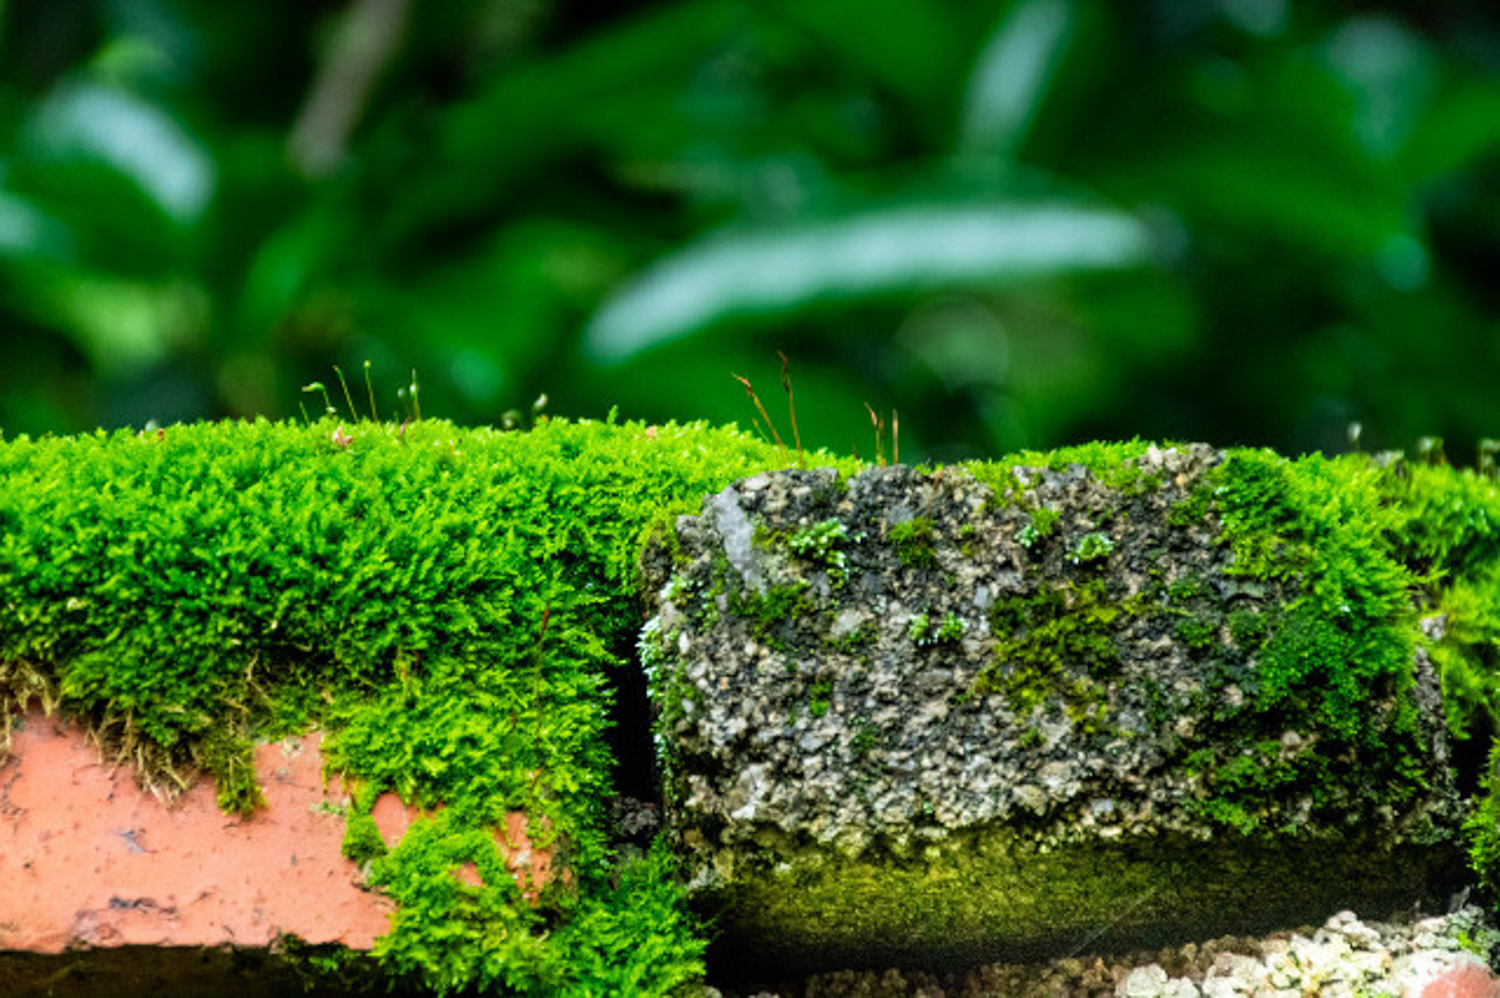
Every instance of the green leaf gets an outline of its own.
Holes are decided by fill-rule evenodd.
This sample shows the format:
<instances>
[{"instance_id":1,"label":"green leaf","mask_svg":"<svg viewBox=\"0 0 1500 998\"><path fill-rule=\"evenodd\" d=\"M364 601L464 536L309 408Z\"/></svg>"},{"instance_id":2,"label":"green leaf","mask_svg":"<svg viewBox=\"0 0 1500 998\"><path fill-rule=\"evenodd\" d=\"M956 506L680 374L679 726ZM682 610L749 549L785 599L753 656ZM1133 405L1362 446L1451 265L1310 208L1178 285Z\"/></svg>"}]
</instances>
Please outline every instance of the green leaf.
<instances>
[{"instance_id":1,"label":"green leaf","mask_svg":"<svg viewBox=\"0 0 1500 998\"><path fill-rule=\"evenodd\" d=\"M1073 17L1072 5L1066 0L1027 0L1008 11L996 27L979 58L968 85L959 146L963 152L1009 156L1017 149L1042 103L1071 37Z\"/></svg>"},{"instance_id":2,"label":"green leaf","mask_svg":"<svg viewBox=\"0 0 1500 998\"><path fill-rule=\"evenodd\" d=\"M685 336L716 321L739 315L787 312L821 301L864 298L899 291L935 289L975 283L1019 282L1067 272L1135 266L1148 262L1151 243L1146 227L1127 212L1068 203L991 202L921 206L885 206L839 219L733 234L696 243L662 261L603 305L586 330L586 347L600 362L618 362L657 344Z\"/></svg>"}]
</instances>

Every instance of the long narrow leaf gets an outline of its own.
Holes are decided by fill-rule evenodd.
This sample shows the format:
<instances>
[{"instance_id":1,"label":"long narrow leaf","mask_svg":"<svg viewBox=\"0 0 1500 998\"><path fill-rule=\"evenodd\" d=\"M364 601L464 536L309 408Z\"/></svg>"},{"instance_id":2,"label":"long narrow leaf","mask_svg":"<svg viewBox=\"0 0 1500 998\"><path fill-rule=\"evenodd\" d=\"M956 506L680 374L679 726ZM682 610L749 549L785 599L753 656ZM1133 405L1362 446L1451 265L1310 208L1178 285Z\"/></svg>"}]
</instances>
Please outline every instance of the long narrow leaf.
<instances>
[{"instance_id":1,"label":"long narrow leaf","mask_svg":"<svg viewBox=\"0 0 1500 998\"><path fill-rule=\"evenodd\" d=\"M1023 204L989 202L980 204L885 208L842 219L709 239L664 259L602 306L586 329L586 348L601 361L621 361L643 349L684 336L728 316L790 311L816 302L977 283L1018 282L1058 273L1140 265L1149 258L1150 239L1142 222L1123 212L1061 203Z\"/></svg>"},{"instance_id":2,"label":"long narrow leaf","mask_svg":"<svg viewBox=\"0 0 1500 998\"><path fill-rule=\"evenodd\" d=\"M1015 7L998 24L981 53L968 84L960 140L961 151L973 154L1013 155L1045 97L1053 75L1070 40L1073 17L1072 5L1066 0L1026 0Z\"/></svg>"}]
</instances>

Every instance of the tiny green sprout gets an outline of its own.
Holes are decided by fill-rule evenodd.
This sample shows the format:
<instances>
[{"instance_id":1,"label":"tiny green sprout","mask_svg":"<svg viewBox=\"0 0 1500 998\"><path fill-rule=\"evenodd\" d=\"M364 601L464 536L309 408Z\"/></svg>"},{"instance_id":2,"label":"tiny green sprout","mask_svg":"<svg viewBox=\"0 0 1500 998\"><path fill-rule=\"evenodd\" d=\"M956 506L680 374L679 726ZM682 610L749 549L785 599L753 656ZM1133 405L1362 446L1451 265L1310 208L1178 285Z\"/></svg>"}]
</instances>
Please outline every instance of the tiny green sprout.
<instances>
[{"instance_id":1,"label":"tiny green sprout","mask_svg":"<svg viewBox=\"0 0 1500 998\"><path fill-rule=\"evenodd\" d=\"M1084 564L1093 562L1104 558L1111 554L1114 548L1114 543L1108 535L1102 532L1091 532L1080 538L1069 555L1069 560L1076 564Z\"/></svg>"},{"instance_id":2,"label":"tiny green sprout","mask_svg":"<svg viewBox=\"0 0 1500 998\"><path fill-rule=\"evenodd\" d=\"M934 539L934 531L931 520L925 517L917 517L910 520L891 525L888 530L888 536L895 547L901 563L909 568L924 569L935 567L938 563Z\"/></svg>"},{"instance_id":3,"label":"tiny green sprout","mask_svg":"<svg viewBox=\"0 0 1500 998\"><path fill-rule=\"evenodd\" d=\"M371 362L367 358L363 363L364 373L369 401L372 421L378 422L379 418L376 403L375 395L371 378Z\"/></svg>"},{"instance_id":4,"label":"tiny green sprout","mask_svg":"<svg viewBox=\"0 0 1500 998\"><path fill-rule=\"evenodd\" d=\"M847 580L847 556L838 546L847 536L847 526L836 519L829 519L796 531L787 539L787 545L795 555L826 565L830 584L835 588L840 588Z\"/></svg>"},{"instance_id":5,"label":"tiny green sprout","mask_svg":"<svg viewBox=\"0 0 1500 998\"><path fill-rule=\"evenodd\" d=\"M966 629L964 622L955 614L951 612L945 615L941 623L934 627L931 615L924 612L911 618L906 632L909 640L920 646L957 643L962 637Z\"/></svg>"},{"instance_id":6,"label":"tiny green sprout","mask_svg":"<svg viewBox=\"0 0 1500 998\"><path fill-rule=\"evenodd\" d=\"M1500 469L1500 463L1497 463L1497 455L1500 455L1500 441L1492 438L1483 438L1478 441L1478 456L1477 463L1479 476L1492 480L1497 479L1497 469Z\"/></svg>"},{"instance_id":7,"label":"tiny green sprout","mask_svg":"<svg viewBox=\"0 0 1500 998\"><path fill-rule=\"evenodd\" d=\"M1029 551L1039 542L1051 536L1060 518L1060 513L1047 507L1041 506L1031 511L1030 521L1017 532L1017 541Z\"/></svg>"},{"instance_id":8,"label":"tiny green sprout","mask_svg":"<svg viewBox=\"0 0 1500 998\"><path fill-rule=\"evenodd\" d=\"M325 404L324 414L330 416L337 414L337 410L332 404L326 388L321 381L313 381L306 385L301 389L303 393L320 392L323 396Z\"/></svg>"},{"instance_id":9,"label":"tiny green sprout","mask_svg":"<svg viewBox=\"0 0 1500 998\"><path fill-rule=\"evenodd\" d=\"M350 413L351 420L357 421L359 417L355 408L347 382L341 368L337 365L332 365L335 372L340 382Z\"/></svg>"}]
</instances>

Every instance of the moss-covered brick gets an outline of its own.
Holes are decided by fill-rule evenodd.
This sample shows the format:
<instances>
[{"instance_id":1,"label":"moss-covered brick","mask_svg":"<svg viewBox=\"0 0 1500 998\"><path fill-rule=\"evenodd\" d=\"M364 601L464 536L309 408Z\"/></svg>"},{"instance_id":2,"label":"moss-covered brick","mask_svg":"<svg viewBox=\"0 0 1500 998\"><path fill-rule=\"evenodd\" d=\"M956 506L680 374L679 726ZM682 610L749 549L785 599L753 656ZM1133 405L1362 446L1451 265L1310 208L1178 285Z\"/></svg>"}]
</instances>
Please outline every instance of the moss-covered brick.
<instances>
[{"instance_id":1,"label":"moss-covered brick","mask_svg":"<svg viewBox=\"0 0 1500 998\"><path fill-rule=\"evenodd\" d=\"M0 717L38 699L88 723L110 749L140 765L144 779L169 788L199 769L217 778L224 807L249 811L259 804L249 752L252 740L321 725L330 762L359 788L345 843L401 906L378 954L392 973L439 992L510 987L541 993L658 993L698 972L703 944L677 905L663 856L621 871L610 857L603 812L610 784L608 673L638 627L634 575L643 538L736 478L789 463L786 454L728 429L552 420L523 433L462 429L441 421L338 426L326 420L310 426L267 422L209 423L69 438L10 439L0 450ZM511 811L524 811L566 868L534 907L516 892L488 830ZM388 856L369 820L369 804L384 790L442 811L419 822ZM617 880L655 901L609 909ZM486 873L483 889L466 888L451 873L463 861Z\"/></svg>"}]
</instances>

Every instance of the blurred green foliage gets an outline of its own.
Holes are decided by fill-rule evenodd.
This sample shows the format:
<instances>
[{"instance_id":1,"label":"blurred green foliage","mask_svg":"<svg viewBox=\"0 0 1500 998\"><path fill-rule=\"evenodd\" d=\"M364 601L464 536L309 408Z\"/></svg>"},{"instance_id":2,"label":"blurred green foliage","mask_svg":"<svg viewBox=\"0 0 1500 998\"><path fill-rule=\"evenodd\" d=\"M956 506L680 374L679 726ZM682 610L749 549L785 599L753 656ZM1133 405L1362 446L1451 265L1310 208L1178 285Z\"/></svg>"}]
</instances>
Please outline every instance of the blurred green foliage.
<instances>
[{"instance_id":1,"label":"blurred green foliage","mask_svg":"<svg viewBox=\"0 0 1500 998\"><path fill-rule=\"evenodd\" d=\"M357 0L344 4L216 4L183 0L0 0L0 425L5 432L70 431L208 416L296 416L301 384L371 360L384 406L417 368L430 415L491 424L545 392L563 415L752 421L731 371L774 385L777 347L791 355L802 431L810 446L873 448L863 403L901 411L903 455L950 459L1098 437L1156 437L1341 450L1355 420L1367 446L1405 445L1418 434L1445 435L1456 457L1499 428L1491 403L1500 353L1493 271L1500 234L1500 14L1487 4L1290 3L1285 0L986 0L714 0L596 5L557 0Z\"/></svg>"}]
</instances>

